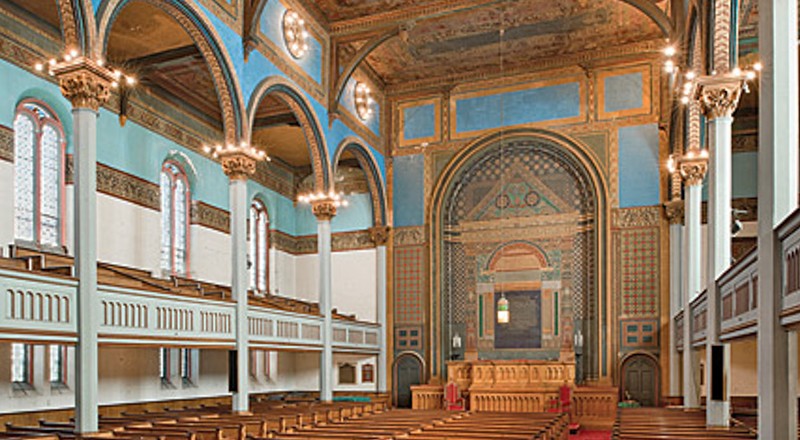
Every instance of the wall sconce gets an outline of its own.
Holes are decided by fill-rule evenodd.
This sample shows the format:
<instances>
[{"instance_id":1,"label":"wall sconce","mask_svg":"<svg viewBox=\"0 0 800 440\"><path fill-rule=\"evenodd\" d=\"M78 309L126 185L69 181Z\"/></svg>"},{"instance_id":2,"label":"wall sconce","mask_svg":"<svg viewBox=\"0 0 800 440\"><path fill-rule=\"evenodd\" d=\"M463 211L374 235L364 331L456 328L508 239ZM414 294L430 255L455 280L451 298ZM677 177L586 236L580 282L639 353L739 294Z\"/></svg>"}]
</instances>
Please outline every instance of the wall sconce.
<instances>
[{"instance_id":1,"label":"wall sconce","mask_svg":"<svg viewBox=\"0 0 800 440\"><path fill-rule=\"evenodd\" d=\"M287 48L291 55L297 59L301 58L307 53L309 48L308 43L309 34L305 26L305 22L296 11L291 10L287 10L284 15L282 24L284 41Z\"/></svg>"},{"instance_id":2,"label":"wall sconce","mask_svg":"<svg viewBox=\"0 0 800 440\"><path fill-rule=\"evenodd\" d=\"M501 297L497 303L497 322L500 324L505 324L509 323L510 319L509 301L505 297L504 293L501 293Z\"/></svg>"},{"instance_id":3,"label":"wall sconce","mask_svg":"<svg viewBox=\"0 0 800 440\"><path fill-rule=\"evenodd\" d=\"M368 85L362 82L357 82L354 92L355 109L358 116L363 122L368 119L373 115L372 105L374 104L374 100L371 95L371 91Z\"/></svg>"}]
</instances>

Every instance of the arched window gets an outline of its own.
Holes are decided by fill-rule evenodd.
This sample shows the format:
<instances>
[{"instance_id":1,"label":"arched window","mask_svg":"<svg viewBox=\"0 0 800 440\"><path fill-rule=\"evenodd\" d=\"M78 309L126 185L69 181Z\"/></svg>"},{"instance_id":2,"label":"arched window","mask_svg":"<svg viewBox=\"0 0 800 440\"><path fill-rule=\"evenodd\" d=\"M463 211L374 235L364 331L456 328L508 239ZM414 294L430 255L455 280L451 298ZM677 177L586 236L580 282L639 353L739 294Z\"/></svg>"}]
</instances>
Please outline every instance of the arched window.
<instances>
[{"instance_id":1,"label":"arched window","mask_svg":"<svg viewBox=\"0 0 800 440\"><path fill-rule=\"evenodd\" d=\"M63 211L64 161L65 138L61 124L52 111L43 104L32 101L23 101L17 109L14 121L15 169L15 237L20 240L47 246L62 246L64 238L62 216Z\"/></svg>"},{"instance_id":2,"label":"arched window","mask_svg":"<svg viewBox=\"0 0 800 440\"><path fill-rule=\"evenodd\" d=\"M161 267L163 271L176 275L184 275L188 272L189 262L188 258L189 240L189 213L191 197L190 189L186 175L183 169L178 163L171 161L166 161L162 168L160 180L161 204L161 223L162 228L161 243Z\"/></svg>"},{"instance_id":3,"label":"arched window","mask_svg":"<svg viewBox=\"0 0 800 440\"><path fill-rule=\"evenodd\" d=\"M249 257L250 263L249 268L250 272L251 288L260 292L266 292L268 289L268 274L269 266L268 262L269 230L269 223L267 211L265 205L260 200L256 199L251 205L249 227Z\"/></svg>"}]
</instances>

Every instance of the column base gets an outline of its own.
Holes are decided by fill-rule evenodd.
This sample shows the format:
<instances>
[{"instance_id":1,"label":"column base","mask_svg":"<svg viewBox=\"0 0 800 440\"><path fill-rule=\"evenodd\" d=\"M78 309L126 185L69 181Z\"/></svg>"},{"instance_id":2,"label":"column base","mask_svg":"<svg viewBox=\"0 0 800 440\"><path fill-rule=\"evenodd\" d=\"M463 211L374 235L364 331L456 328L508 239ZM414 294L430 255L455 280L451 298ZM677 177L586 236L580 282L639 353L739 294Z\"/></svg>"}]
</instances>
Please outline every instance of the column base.
<instances>
[{"instance_id":1,"label":"column base","mask_svg":"<svg viewBox=\"0 0 800 440\"><path fill-rule=\"evenodd\" d=\"M707 426L722 427L728 427L730 424L730 401L719 401L709 400L706 406Z\"/></svg>"}]
</instances>

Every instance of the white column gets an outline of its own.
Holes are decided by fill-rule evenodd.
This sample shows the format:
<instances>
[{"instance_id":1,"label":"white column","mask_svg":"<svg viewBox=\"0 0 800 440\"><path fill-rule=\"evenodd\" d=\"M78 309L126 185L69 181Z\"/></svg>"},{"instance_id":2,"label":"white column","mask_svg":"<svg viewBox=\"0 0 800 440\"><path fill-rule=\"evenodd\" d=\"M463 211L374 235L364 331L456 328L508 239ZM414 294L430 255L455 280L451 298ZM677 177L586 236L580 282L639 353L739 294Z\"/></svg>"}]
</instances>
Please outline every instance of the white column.
<instances>
[{"instance_id":1,"label":"white column","mask_svg":"<svg viewBox=\"0 0 800 440\"><path fill-rule=\"evenodd\" d=\"M224 172L229 179L229 190L231 243L232 295L236 302L235 311L236 382L237 389L232 398L232 412L249 412L249 359L248 302L249 279L247 271L247 215L249 206L247 192L247 178L255 173L257 161L265 157L264 151L258 151L244 143L239 146L230 144L226 147L217 147L214 151L214 156L219 158Z\"/></svg>"},{"instance_id":2,"label":"white column","mask_svg":"<svg viewBox=\"0 0 800 440\"><path fill-rule=\"evenodd\" d=\"M670 352L669 377L669 396L677 396L681 394L680 371L681 366L677 343L674 330L674 318L681 309L683 302L682 294L683 226L683 200L674 200L680 208L680 212L670 215L668 210L670 240L669 244L670 248L670 309L669 313L670 321L670 329L669 348Z\"/></svg>"},{"instance_id":3,"label":"white column","mask_svg":"<svg viewBox=\"0 0 800 440\"><path fill-rule=\"evenodd\" d=\"M729 426L730 412L729 390L727 380L723 382L723 395L721 400L711 399L711 387L713 374L712 361L712 347L720 344L721 314L721 297L717 287L716 281L731 264L732 176L732 115L737 105L741 93L742 79L732 74L722 74L712 77L703 77L698 80L697 95L708 121L708 143L709 149L708 182L708 248L706 264L707 274L707 313L705 382L707 387L707 426ZM730 370L729 356L724 356L723 369L727 378Z\"/></svg>"},{"instance_id":4,"label":"white column","mask_svg":"<svg viewBox=\"0 0 800 440\"><path fill-rule=\"evenodd\" d=\"M336 206L332 201L324 200L312 203L312 210L318 221L318 241L319 273L319 304L324 320L322 331L322 339L323 347L320 357L320 401L325 402L331 402L333 397L333 376L332 372L333 360L332 340L333 336L332 321L332 288L331 265L331 219L336 215Z\"/></svg>"},{"instance_id":5,"label":"white column","mask_svg":"<svg viewBox=\"0 0 800 440\"><path fill-rule=\"evenodd\" d=\"M231 217L232 263L232 296L236 301L236 320L237 392L233 394L233 412L245 412L249 410L249 365L248 322L247 314L248 304L248 285L249 279L247 271L247 221L248 203L246 178L232 178L231 176L229 186Z\"/></svg>"},{"instance_id":6,"label":"white column","mask_svg":"<svg viewBox=\"0 0 800 440\"><path fill-rule=\"evenodd\" d=\"M686 267L683 297L684 310L683 343L683 392L684 406L688 408L695 408L699 406L698 382L695 373L695 364L694 359L696 355L692 347L692 316L690 302L701 290L701 217L702 182L706 171L706 161L697 150L690 150L681 162L681 172L684 176L686 184L685 189L685 213L686 255L685 259Z\"/></svg>"},{"instance_id":7,"label":"white column","mask_svg":"<svg viewBox=\"0 0 800 440\"><path fill-rule=\"evenodd\" d=\"M98 109L108 100L112 77L110 72L98 66L90 59L79 57L55 66L50 70L59 80L61 92L72 103L75 183L74 212L75 248L75 274L78 279L77 314L77 329L75 403L76 433L93 433L98 431L98 352L97 338L99 305L97 290L97 247L96 164L97 127Z\"/></svg>"},{"instance_id":8,"label":"white column","mask_svg":"<svg viewBox=\"0 0 800 440\"><path fill-rule=\"evenodd\" d=\"M376 246L377 271L376 269L377 287L377 317L376 321L380 325L379 330L379 350L377 370L377 391L382 393L387 391L387 378L389 373L387 369L387 350L386 307L386 273L387 269L386 244Z\"/></svg>"},{"instance_id":9,"label":"white column","mask_svg":"<svg viewBox=\"0 0 800 440\"><path fill-rule=\"evenodd\" d=\"M775 440L797 439L795 423L788 420L798 417L796 413L789 413L796 406L786 403L796 398L796 390L789 386L789 337L780 322L782 297L780 244L773 229L797 207L798 181L798 117L797 2L792 0L760 0L758 4L759 12L759 53L763 66L759 99L758 205L758 397L758 429L760 438Z\"/></svg>"},{"instance_id":10,"label":"white column","mask_svg":"<svg viewBox=\"0 0 800 440\"><path fill-rule=\"evenodd\" d=\"M97 243L96 228L97 224L96 199L96 127L98 114L96 110L85 108L73 108L75 191L74 201L75 253L75 274L79 281L78 286L77 317L78 342L76 349L76 414L76 430L83 433L91 433L98 431L98 352L97 337L99 304L97 294Z\"/></svg>"}]
</instances>

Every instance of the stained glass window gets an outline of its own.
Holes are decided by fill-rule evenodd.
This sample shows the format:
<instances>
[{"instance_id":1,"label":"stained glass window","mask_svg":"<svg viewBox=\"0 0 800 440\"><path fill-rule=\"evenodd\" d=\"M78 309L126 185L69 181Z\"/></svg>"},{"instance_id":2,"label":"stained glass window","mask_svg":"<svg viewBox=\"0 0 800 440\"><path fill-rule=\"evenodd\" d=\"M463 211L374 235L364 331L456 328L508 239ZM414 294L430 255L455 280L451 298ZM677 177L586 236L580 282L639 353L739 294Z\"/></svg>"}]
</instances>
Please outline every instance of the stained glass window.
<instances>
[{"instance_id":1,"label":"stained glass window","mask_svg":"<svg viewBox=\"0 0 800 440\"><path fill-rule=\"evenodd\" d=\"M31 384L32 350L32 346L27 344L17 343L13 343L11 346L11 358L12 374L11 381L15 383L20 383Z\"/></svg>"},{"instance_id":2,"label":"stained glass window","mask_svg":"<svg viewBox=\"0 0 800 440\"><path fill-rule=\"evenodd\" d=\"M17 239L49 246L58 246L63 243L61 231L62 197L63 180L62 161L64 142L63 128L51 111L37 103L26 101L18 107L14 122L15 166L15 235Z\"/></svg>"},{"instance_id":3,"label":"stained glass window","mask_svg":"<svg viewBox=\"0 0 800 440\"><path fill-rule=\"evenodd\" d=\"M66 384L66 347L61 345L50 345L49 348L50 351L49 356L49 372L51 384Z\"/></svg>"},{"instance_id":4,"label":"stained glass window","mask_svg":"<svg viewBox=\"0 0 800 440\"><path fill-rule=\"evenodd\" d=\"M251 204L249 227L250 250L249 255L251 288L261 292L266 292L268 288L268 271L269 267L268 260L268 222L268 217L265 205L260 200L256 200Z\"/></svg>"},{"instance_id":5,"label":"stained glass window","mask_svg":"<svg viewBox=\"0 0 800 440\"><path fill-rule=\"evenodd\" d=\"M162 383L170 382L170 349L166 348L159 348L159 375Z\"/></svg>"},{"instance_id":6,"label":"stained glass window","mask_svg":"<svg viewBox=\"0 0 800 440\"><path fill-rule=\"evenodd\" d=\"M191 196L186 174L180 166L172 162L168 162L163 165L160 181L162 226L161 245L161 269L177 275L185 275L188 271L188 233L189 211Z\"/></svg>"},{"instance_id":7,"label":"stained glass window","mask_svg":"<svg viewBox=\"0 0 800 440\"><path fill-rule=\"evenodd\" d=\"M181 361L180 366L181 377L184 383L191 382L194 376L193 371L193 365L192 358L193 356L192 349L184 348L180 350L180 357Z\"/></svg>"}]
</instances>

